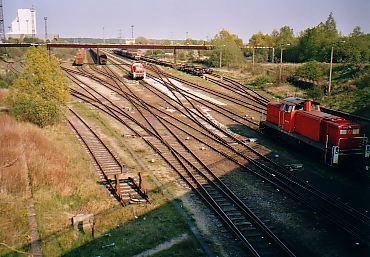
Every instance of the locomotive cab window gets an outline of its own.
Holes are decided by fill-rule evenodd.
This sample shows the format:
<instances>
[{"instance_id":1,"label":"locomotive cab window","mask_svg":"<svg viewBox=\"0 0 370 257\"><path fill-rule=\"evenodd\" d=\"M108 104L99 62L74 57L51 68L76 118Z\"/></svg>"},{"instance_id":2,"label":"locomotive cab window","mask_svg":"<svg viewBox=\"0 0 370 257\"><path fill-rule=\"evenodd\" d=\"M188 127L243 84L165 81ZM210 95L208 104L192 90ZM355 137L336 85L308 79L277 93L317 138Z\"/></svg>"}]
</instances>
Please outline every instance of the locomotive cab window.
<instances>
[{"instance_id":1,"label":"locomotive cab window","mask_svg":"<svg viewBox=\"0 0 370 257\"><path fill-rule=\"evenodd\" d=\"M303 104L298 104L295 106L295 110L303 110L304 108Z\"/></svg>"},{"instance_id":2,"label":"locomotive cab window","mask_svg":"<svg viewBox=\"0 0 370 257\"><path fill-rule=\"evenodd\" d=\"M293 107L295 106L285 104L283 108L284 108L284 112L292 112L293 111Z\"/></svg>"},{"instance_id":3,"label":"locomotive cab window","mask_svg":"<svg viewBox=\"0 0 370 257\"><path fill-rule=\"evenodd\" d=\"M312 110L320 111L320 104L318 103L312 102L312 106L311 104L312 108L311 106Z\"/></svg>"}]
</instances>

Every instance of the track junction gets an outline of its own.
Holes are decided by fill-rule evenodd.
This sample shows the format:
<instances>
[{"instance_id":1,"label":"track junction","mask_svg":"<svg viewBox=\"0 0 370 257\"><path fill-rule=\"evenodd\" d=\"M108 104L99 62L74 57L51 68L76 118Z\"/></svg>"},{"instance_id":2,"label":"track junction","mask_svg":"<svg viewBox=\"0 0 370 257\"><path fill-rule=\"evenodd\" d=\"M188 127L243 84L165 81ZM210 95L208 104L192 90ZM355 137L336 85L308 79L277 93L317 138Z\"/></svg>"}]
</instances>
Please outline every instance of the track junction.
<instances>
[{"instance_id":1,"label":"track junction","mask_svg":"<svg viewBox=\"0 0 370 257\"><path fill-rule=\"evenodd\" d=\"M130 62L107 52L108 66L89 65L72 69L65 66L64 70L74 85L71 92L74 97L120 123L151 148L166 162L209 207L252 256L300 256L291 243L283 239L282 232L275 228L268 215L254 202L247 202L239 197L235 190L223 182L222 177L231 170L242 169L246 172L246 176L253 183L263 184L266 192L280 195L298 203L294 207L297 213L317 214L334 229L338 229L356 246L369 245L369 216L345 204L334 197L324 193L313 186L291 175L288 169L267 156L261 151L253 140L241 136L228 129L228 124L237 124L249 127L258 132L258 119L265 115L268 99L252 89L230 78L207 74L204 78L213 83L214 87L208 88L183 79L169 73L157 66L147 63L148 75L146 80L134 83L125 78L129 69ZM105 90L89 85L85 79L90 79ZM112 100L107 92L114 93L119 99ZM108 185L111 180L103 173ZM110 189L118 187L109 184Z\"/></svg>"}]
</instances>

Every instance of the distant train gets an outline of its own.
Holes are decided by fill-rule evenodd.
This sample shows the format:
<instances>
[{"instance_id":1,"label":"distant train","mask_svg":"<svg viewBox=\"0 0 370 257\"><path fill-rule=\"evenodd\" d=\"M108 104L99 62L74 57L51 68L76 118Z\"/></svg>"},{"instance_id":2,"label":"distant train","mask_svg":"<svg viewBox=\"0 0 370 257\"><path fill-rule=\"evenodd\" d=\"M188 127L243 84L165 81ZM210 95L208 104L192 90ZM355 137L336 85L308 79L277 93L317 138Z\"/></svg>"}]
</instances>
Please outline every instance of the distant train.
<instances>
[{"instance_id":1,"label":"distant train","mask_svg":"<svg viewBox=\"0 0 370 257\"><path fill-rule=\"evenodd\" d=\"M80 49L76 54L75 59L73 65L78 66L83 65L85 61L85 51L84 49Z\"/></svg>"},{"instance_id":2,"label":"distant train","mask_svg":"<svg viewBox=\"0 0 370 257\"><path fill-rule=\"evenodd\" d=\"M295 143L312 147L320 151L326 164L339 164L340 159L347 157L362 156L368 163L370 152L370 148L367 137L360 135L360 125L351 122L343 118L333 115L327 113L321 112L319 104L309 100L296 97L289 97L280 102L270 102L267 107L267 112L266 121L260 122L260 127L262 131L274 132L283 137Z\"/></svg>"},{"instance_id":3,"label":"distant train","mask_svg":"<svg viewBox=\"0 0 370 257\"><path fill-rule=\"evenodd\" d=\"M139 51L135 50L120 49L116 49L112 51L114 53L121 56L134 60L140 60L152 63L158 64L164 66L169 67L197 76L201 76L205 74L212 74L213 70L210 68L205 67L200 65L188 64L174 64L174 63L146 56L143 56Z\"/></svg>"},{"instance_id":4,"label":"distant train","mask_svg":"<svg viewBox=\"0 0 370 257\"><path fill-rule=\"evenodd\" d=\"M210 68L204 67L199 65L187 64L183 64L178 67L178 70L191 74L197 76L201 76L205 74L212 74L213 72L214 71Z\"/></svg>"},{"instance_id":5,"label":"distant train","mask_svg":"<svg viewBox=\"0 0 370 257\"><path fill-rule=\"evenodd\" d=\"M91 55L91 56L96 64L100 64L103 65L107 64L107 55L101 52L101 50L94 49L90 48L89 51ZM99 56L98 57L97 52L99 52Z\"/></svg>"},{"instance_id":6,"label":"distant train","mask_svg":"<svg viewBox=\"0 0 370 257\"><path fill-rule=\"evenodd\" d=\"M135 50L118 49L116 49L112 51L114 53L121 56L131 59L136 60L140 60L142 56L142 55L139 51Z\"/></svg>"}]
</instances>

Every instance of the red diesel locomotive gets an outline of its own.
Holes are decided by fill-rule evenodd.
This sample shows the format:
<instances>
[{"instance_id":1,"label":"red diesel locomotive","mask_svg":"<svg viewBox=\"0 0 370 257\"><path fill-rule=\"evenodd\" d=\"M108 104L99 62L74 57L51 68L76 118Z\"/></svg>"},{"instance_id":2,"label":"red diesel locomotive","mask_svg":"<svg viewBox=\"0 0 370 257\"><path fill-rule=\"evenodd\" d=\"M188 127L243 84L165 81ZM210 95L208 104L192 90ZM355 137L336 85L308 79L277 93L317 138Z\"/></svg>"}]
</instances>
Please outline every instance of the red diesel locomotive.
<instances>
[{"instance_id":1,"label":"red diesel locomotive","mask_svg":"<svg viewBox=\"0 0 370 257\"><path fill-rule=\"evenodd\" d=\"M73 65L75 66L79 66L84 64L85 55L85 51L84 49L80 49L76 54L75 59Z\"/></svg>"},{"instance_id":2,"label":"red diesel locomotive","mask_svg":"<svg viewBox=\"0 0 370 257\"><path fill-rule=\"evenodd\" d=\"M266 121L261 121L260 128L263 130L271 130L280 134L286 137L292 141L305 144L320 150L323 155L325 162L331 164L338 164L341 156L362 156L368 159L370 152L370 145L367 145L367 137L360 135L360 125L354 124L347 120L340 117L325 113L320 111L320 104L309 100L296 97L290 97L281 102L270 102L267 107L267 112Z\"/></svg>"},{"instance_id":3,"label":"red diesel locomotive","mask_svg":"<svg viewBox=\"0 0 370 257\"><path fill-rule=\"evenodd\" d=\"M139 62L136 62L132 63L130 68L129 75L132 79L145 79L146 77L146 72L143 64Z\"/></svg>"}]
</instances>

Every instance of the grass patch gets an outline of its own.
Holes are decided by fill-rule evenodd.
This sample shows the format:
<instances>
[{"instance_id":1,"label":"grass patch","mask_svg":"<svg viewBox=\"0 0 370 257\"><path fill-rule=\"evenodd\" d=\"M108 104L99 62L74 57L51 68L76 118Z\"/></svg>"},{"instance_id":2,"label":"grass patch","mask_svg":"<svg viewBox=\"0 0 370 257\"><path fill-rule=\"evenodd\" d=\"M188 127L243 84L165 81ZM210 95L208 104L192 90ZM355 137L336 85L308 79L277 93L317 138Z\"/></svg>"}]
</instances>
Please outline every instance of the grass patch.
<instances>
[{"instance_id":1,"label":"grass patch","mask_svg":"<svg viewBox=\"0 0 370 257\"><path fill-rule=\"evenodd\" d=\"M263 85L262 90L267 94L269 99L272 100L283 99L289 96L293 96L304 97L305 91L292 85L285 83L281 83L283 84L273 84Z\"/></svg>"},{"instance_id":2,"label":"grass patch","mask_svg":"<svg viewBox=\"0 0 370 257\"><path fill-rule=\"evenodd\" d=\"M76 54L78 50L76 49L70 48L72 49L64 48L55 48L51 50L51 53L59 59L63 61L70 62L72 63L74 60Z\"/></svg>"},{"instance_id":3,"label":"grass patch","mask_svg":"<svg viewBox=\"0 0 370 257\"><path fill-rule=\"evenodd\" d=\"M71 173L76 174L72 181L79 181L79 185L72 195L61 195L57 192L49 189L41 189L36 192L38 220L42 237L42 247L44 256L58 256L62 255L71 256L128 256L142 252L183 233L192 234L181 216L150 179L145 179L151 201L151 205L130 205L123 208L108 195L107 191L96 183L97 178L91 168L85 167L76 168L82 163L77 159L82 157L88 163L87 155L73 135L67 132L67 128L63 126L50 131L50 137L57 131L56 141L63 141L64 153L72 150L70 159ZM71 215L89 212L94 214L96 224L95 239L94 241L89 233L82 233L74 231L70 224ZM114 139L119 142L122 138L112 128L108 126L105 120L82 104L75 104L76 108L82 113L84 118L93 119L102 131ZM114 242L116 246L104 248L102 246L110 244Z\"/></svg>"},{"instance_id":4,"label":"grass patch","mask_svg":"<svg viewBox=\"0 0 370 257\"><path fill-rule=\"evenodd\" d=\"M13 119L7 115L0 113L0 242L4 243L10 247L20 250L27 250L29 241L28 236L30 232L28 224L26 187L27 181L27 172L24 165L24 157L25 131L29 126L19 124ZM0 244L0 256L18 256L18 254Z\"/></svg>"},{"instance_id":5,"label":"grass patch","mask_svg":"<svg viewBox=\"0 0 370 257\"><path fill-rule=\"evenodd\" d=\"M153 248L159 244L164 242L185 232L189 232L186 223L173 207L171 203L163 203L161 199L156 197L154 200L156 207L150 206L128 206L126 210L120 211L116 210L110 214L120 216L128 212L132 213L136 211L136 215L133 215L130 219L116 227L106 231L101 237L66 254L66 256L131 256L142 252L145 250ZM103 248L107 245L114 243L113 247ZM108 224L100 224L104 226Z\"/></svg>"},{"instance_id":6,"label":"grass patch","mask_svg":"<svg viewBox=\"0 0 370 257\"><path fill-rule=\"evenodd\" d=\"M27 205L27 198L17 195L13 195L4 193L0 193L0 242L5 244L15 249L22 251L28 251L30 241L28 236L30 233L28 222ZM24 256L24 254L16 253L11 249L0 244L0 256Z\"/></svg>"},{"instance_id":7,"label":"grass patch","mask_svg":"<svg viewBox=\"0 0 370 257\"><path fill-rule=\"evenodd\" d=\"M91 111L87 105L80 103L74 103L74 106L78 112L88 119L91 119L97 122L97 125L102 129L105 134L111 137L116 137L116 133L109 127L106 125L106 121L96 112Z\"/></svg>"}]
</instances>

